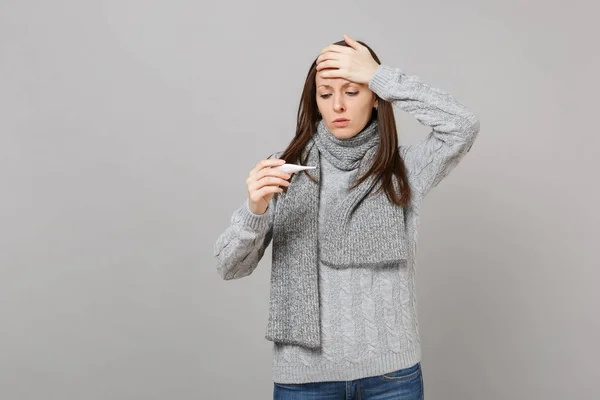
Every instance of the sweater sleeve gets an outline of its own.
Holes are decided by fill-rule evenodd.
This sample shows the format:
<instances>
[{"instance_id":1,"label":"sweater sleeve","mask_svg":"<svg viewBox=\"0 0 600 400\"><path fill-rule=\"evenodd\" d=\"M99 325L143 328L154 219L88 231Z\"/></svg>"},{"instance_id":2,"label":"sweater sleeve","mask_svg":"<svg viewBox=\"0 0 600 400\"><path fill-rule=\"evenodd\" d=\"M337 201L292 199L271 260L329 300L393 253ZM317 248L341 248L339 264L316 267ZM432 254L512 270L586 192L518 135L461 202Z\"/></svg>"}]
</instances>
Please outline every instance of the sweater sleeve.
<instances>
[{"instance_id":1,"label":"sweater sleeve","mask_svg":"<svg viewBox=\"0 0 600 400\"><path fill-rule=\"evenodd\" d=\"M411 186L416 188L423 197L444 178L448 175L470 149L480 129L480 124L476 115L445 91L430 86L422 82L417 76L404 74L400 69L381 64L372 77L368 84L369 88L380 97L414 116L419 122L433 129L424 140L412 145L399 145L399 152L406 165L408 176Z\"/></svg>"},{"instance_id":2,"label":"sweater sleeve","mask_svg":"<svg viewBox=\"0 0 600 400\"><path fill-rule=\"evenodd\" d=\"M254 270L263 256L272 239L272 228L277 195L275 194L272 198L264 214L254 214L249 207L249 199L246 199L242 205L234 211L231 217L229 226L218 236L213 248L213 252L217 265L217 271L224 280L238 279L250 275ZM267 158L278 156L277 152Z\"/></svg>"}]
</instances>

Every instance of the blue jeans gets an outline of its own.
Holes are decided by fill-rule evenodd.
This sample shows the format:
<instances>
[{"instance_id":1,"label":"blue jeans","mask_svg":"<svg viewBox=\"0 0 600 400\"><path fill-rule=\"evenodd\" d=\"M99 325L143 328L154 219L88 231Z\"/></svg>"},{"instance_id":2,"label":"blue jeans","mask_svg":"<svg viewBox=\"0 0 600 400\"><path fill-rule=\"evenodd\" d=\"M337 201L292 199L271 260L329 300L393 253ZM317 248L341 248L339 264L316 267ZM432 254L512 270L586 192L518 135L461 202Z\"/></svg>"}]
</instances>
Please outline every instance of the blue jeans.
<instances>
[{"instance_id":1,"label":"blue jeans","mask_svg":"<svg viewBox=\"0 0 600 400\"><path fill-rule=\"evenodd\" d=\"M363 378L351 381L336 381L295 384L284 384L274 383L273 400L280 400L393 400L424 400L424 394L423 381L420 363L414 364L414 366L378 376Z\"/></svg>"}]
</instances>

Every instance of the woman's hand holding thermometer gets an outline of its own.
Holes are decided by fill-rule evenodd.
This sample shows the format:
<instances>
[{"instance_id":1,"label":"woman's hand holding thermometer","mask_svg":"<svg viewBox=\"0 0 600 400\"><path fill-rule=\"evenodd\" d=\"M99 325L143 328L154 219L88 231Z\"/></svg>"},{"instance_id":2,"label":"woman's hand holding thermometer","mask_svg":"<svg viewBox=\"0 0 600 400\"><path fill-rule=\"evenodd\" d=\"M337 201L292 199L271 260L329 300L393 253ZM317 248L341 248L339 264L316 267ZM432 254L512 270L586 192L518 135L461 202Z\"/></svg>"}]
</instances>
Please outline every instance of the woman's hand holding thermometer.
<instances>
[{"instance_id":1,"label":"woman's hand holding thermometer","mask_svg":"<svg viewBox=\"0 0 600 400\"><path fill-rule=\"evenodd\" d=\"M268 207L270 201L274 194L283 190L279 185L289 186L288 180L291 175L281 170L272 167L283 165L285 161L277 158L261 160L250 172L246 181L248 189L249 207L252 212L256 214L264 214Z\"/></svg>"},{"instance_id":2,"label":"woman's hand holding thermometer","mask_svg":"<svg viewBox=\"0 0 600 400\"><path fill-rule=\"evenodd\" d=\"M307 169L313 169L317 167L311 167L292 164L286 164L284 159L263 159L251 170L246 181L248 189L249 207L252 212L256 214L264 214L267 210L270 201L275 193L284 191L279 185L289 186L290 182L288 181L292 173L298 172Z\"/></svg>"}]
</instances>

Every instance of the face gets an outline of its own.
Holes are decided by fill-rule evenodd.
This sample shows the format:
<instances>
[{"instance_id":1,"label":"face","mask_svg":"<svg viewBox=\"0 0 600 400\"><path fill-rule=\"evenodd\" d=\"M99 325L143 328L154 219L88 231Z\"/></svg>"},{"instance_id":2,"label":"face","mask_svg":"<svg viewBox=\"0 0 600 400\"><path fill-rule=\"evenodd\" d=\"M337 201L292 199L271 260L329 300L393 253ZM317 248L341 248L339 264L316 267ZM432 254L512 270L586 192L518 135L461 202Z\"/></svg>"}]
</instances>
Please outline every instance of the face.
<instances>
[{"instance_id":1,"label":"face","mask_svg":"<svg viewBox=\"0 0 600 400\"><path fill-rule=\"evenodd\" d=\"M369 89L368 84L352 82L342 78L322 78L317 73L316 78L317 93L316 100L318 108L329 131L335 136L340 139L351 138L360 132L364 128L371 117L373 108L377 103L377 96ZM333 122L340 117L347 120L341 123Z\"/></svg>"}]
</instances>

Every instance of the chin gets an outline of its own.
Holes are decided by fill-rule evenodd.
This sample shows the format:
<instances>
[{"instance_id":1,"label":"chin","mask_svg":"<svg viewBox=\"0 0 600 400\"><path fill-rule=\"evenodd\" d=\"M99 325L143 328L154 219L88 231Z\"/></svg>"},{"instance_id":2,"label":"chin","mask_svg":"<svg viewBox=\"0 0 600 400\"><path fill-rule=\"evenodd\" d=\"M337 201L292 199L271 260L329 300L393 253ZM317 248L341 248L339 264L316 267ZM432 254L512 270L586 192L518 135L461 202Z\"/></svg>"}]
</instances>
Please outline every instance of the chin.
<instances>
[{"instance_id":1,"label":"chin","mask_svg":"<svg viewBox=\"0 0 600 400\"><path fill-rule=\"evenodd\" d=\"M346 139L351 138L357 134L359 132L355 132L349 131L347 127L345 128L335 128L335 130L331 131L334 135L335 136L340 139Z\"/></svg>"}]
</instances>

